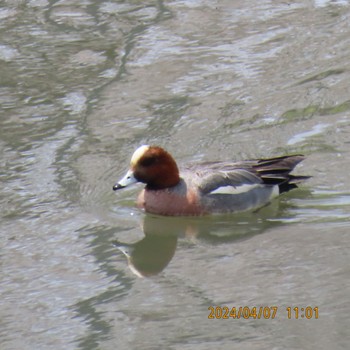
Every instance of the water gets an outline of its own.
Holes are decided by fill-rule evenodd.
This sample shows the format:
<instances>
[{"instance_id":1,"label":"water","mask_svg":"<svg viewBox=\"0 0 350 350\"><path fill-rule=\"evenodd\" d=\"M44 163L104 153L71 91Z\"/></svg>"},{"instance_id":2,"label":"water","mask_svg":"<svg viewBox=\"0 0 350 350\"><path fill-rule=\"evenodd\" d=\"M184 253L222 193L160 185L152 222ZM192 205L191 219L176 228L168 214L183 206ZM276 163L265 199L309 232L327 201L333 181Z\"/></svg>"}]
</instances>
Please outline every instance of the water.
<instances>
[{"instance_id":1,"label":"water","mask_svg":"<svg viewBox=\"0 0 350 350\"><path fill-rule=\"evenodd\" d=\"M0 8L0 147L2 158L0 201L1 208L0 349L310 349L347 349L349 340L349 223L350 195L348 181L350 168L349 35L350 1L245 2L229 1L62 1L31 0L27 1L4 1ZM113 194L112 185L125 173L132 152L142 143L160 144L173 153L179 163L264 157L288 153L304 153L307 157L297 171L314 177L301 187L255 213L211 218L165 218L146 216L133 206L139 186ZM211 307L276 307L275 319L208 319ZM318 307L319 319L301 317L301 308ZM299 307L300 319L288 318L287 307Z\"/></svg>"}]
</instances>

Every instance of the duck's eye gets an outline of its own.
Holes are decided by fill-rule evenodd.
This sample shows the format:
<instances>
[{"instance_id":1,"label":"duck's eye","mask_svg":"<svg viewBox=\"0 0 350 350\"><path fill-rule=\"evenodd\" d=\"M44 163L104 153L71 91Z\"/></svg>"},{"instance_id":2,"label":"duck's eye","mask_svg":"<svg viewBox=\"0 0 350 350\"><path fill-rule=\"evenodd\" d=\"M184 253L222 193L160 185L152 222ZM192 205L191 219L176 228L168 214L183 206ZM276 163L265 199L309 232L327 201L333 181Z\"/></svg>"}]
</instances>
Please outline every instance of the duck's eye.
<instances>
[{"instance_id":1,"label":"duck's eye","mask_svg":"<svg viewBox=\"0 0 350 350\"><path fill-rule=\"evenodd\" d=\"M157 158L153 156L148 156L150 157L143 157L140 161L140 165L146 167L150 166L156 163L157 159Z\"/></svg>"}]
</instances>

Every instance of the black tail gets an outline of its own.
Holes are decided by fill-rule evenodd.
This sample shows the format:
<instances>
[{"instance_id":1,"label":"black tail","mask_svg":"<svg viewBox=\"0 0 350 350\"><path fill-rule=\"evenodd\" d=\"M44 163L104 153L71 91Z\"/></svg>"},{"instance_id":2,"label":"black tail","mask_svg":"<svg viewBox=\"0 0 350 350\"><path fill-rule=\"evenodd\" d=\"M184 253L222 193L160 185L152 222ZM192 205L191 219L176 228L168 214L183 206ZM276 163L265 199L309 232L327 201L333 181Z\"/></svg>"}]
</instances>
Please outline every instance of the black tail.
<instances>
[{"instance_id":1,"label":"black tail","mask_svg":"<svg viewBox=\"0 0 350 350\"><path fill-rule=\"evenodd\" d=\"M297 188L297 183L306 180L310 178L310 176L306 176L292 175L290 173L295 167L299 163L305 158L303 155L293 155L289 156L285 156L273 158L265 159L260 159L253 167L259 175L265 184L274 185L278 185L279 187L280 193L287 192L292 189Z\"/></svg>"}]
</instances>

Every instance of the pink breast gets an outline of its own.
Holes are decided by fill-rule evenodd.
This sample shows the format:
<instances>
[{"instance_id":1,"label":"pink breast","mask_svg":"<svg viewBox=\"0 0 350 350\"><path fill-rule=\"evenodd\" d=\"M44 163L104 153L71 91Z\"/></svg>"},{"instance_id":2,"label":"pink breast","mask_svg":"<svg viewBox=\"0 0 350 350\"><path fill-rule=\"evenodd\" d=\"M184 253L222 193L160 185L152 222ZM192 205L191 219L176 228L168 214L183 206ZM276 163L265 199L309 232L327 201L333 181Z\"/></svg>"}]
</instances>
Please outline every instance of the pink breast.
<instances>
[{"instance_id":1,"label":"pink breast","mask_svg":"<svg viewBox=\"0 0 350 350\"><path fill-rule=\"evenodd\" d=\"M146 212L161 215L173 216L188 215L200 215L205 214L204 209L200 207L199 203L199 199L197 193L193 191L188 190L186 195L179 195L171 191L167 190L143 190L140 194L138 198L137 203L138 207L145 210Z\"/></svg>"}]
</instances>

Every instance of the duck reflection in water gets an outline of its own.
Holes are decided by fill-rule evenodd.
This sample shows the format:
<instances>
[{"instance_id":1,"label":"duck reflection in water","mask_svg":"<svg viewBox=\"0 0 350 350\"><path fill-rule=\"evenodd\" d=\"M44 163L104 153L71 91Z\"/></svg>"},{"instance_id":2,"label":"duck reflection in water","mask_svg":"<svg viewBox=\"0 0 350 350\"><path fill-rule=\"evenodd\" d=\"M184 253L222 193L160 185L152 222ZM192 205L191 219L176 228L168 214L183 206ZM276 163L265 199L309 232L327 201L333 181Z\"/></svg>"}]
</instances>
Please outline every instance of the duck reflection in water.
<instances>
[{"instance_id":1,"label":"duck reflection in water","mask_svg":"<svg viewBox=\"0 0 350 350\"><path fill-rule=\"evenodd\" d=\"M258 234L263 233L267 229L285 224L285 220L290 216L290 204L277 201L253 213L243 213L219 216L201 217L167 217L151 215L145 215L142 227L145 237L137 242L129 244L118 241L114 241L114 245L126 256L130 270L136 275L140 277L150 277L158 274L165 269L173 258L177 247L178 239L182 238L196 244L207 244L212 246L244 240L248 239Z\"/></svg>"}]
</instances>

